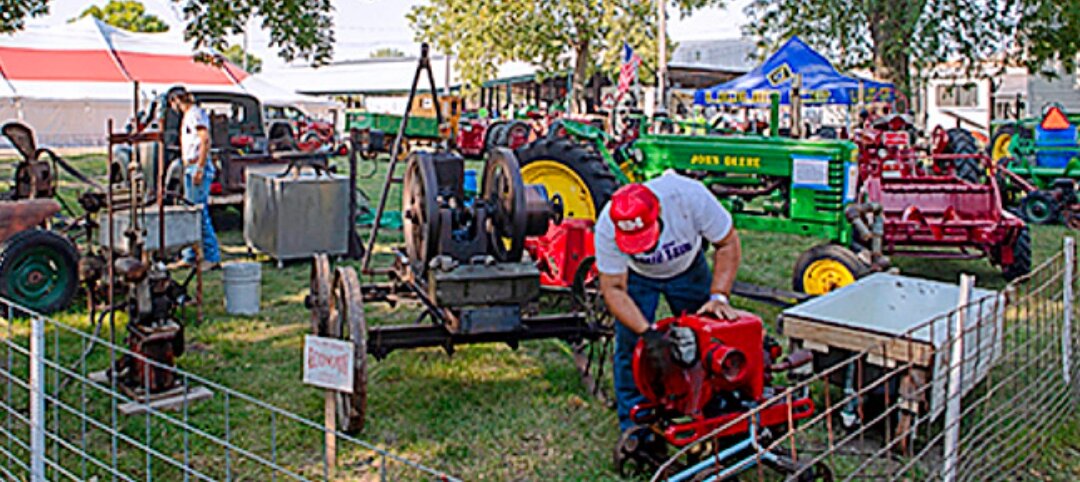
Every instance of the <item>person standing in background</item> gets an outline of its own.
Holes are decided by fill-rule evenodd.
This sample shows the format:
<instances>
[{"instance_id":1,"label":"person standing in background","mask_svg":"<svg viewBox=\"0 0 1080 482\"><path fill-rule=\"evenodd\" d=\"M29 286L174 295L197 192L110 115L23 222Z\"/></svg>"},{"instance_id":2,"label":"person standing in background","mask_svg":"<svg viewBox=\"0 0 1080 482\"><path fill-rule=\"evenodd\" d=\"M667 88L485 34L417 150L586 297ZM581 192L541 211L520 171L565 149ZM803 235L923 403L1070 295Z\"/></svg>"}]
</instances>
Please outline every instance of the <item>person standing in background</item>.
<instances>
[{"instance_id":1,"label":"person standing in background","mask_svg":"<svg viewBox=\"0 0 1080 482\"><path fill-rule=\"evenodd\" d=\"M170 108L180 113L182 117L179 134L181 159L184 170L184 194L187 201L203 205L202 220L202 244L203 260L199 269L204 271L217 268L220 264L221 256L217 238L212 224L208 205L211 182L215 174L214 167L209 158L211 142L210 135L210 123L207 114L195 104L194 96L182 86L175 86L168 91L166 98ZM194 265L196 259L194 250L187 248L182 252L182 264L189 266Z\"/></svg>"}]
</instances>

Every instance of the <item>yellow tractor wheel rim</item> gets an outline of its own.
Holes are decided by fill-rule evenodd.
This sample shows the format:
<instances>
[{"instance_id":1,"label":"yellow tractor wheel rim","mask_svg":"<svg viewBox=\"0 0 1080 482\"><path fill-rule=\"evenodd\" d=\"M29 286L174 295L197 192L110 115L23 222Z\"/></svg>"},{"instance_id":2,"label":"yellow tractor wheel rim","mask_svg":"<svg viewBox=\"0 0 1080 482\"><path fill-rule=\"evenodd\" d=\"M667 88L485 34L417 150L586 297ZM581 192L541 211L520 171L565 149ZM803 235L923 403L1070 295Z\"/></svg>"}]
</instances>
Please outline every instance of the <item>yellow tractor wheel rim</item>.
<instances>
[{"instance_id":1,"label":"yellow tractor wheel rim","mask_svg":"<svg viewBox=\"0 0 1080 482\"><path fill-rule=\"evenodd\" d=\"M809 267L803 272L803 292L812 295L821 295L854 282L856 277L848 268L841 263L832 259L821 259L811 263Z\"/></svg>"},{"instance_id":2,"label":"yellow tractor wheel rim","mask_svg":"<svg viewBox=\"0 0 1080 482\"><path fill-rule=\"evenodd\" d=\"M1008 151L1012 136L1008 134L1003 134L998 136L994 143L991 154L992 160L996 163L1001 159L1009 156L1009 149Z\"/></svg>"},{"instance_id":3,"label":"yellow tractor wheel rim","mask_svg":"<svg viewBox=\"0 0 1080 482\"><path fill-rule=\"evenodd\" d=\"M545 186L549 196L560 195L563 203L564 218L595 220L598 214L591 193L582 178L570 168L564 164L551 160L538 160L529 163L520 170L525 184L541 184Z\"/></svg>"}]
</instances>

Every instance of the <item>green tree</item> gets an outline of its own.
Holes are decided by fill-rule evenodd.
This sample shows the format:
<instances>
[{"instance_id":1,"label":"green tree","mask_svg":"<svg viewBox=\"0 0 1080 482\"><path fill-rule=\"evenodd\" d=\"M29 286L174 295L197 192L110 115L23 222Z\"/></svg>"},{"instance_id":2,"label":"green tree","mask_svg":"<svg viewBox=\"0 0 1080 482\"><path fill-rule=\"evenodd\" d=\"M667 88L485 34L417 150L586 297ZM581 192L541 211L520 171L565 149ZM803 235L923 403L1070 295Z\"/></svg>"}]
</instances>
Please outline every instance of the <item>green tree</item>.
<instances>
[{"instance_id":1,"label":"green tree","mask_svg":"<svg viewBox=\"0 0 1080 482\"><path fill-rule=\"evenodd\" d=\"M72 19L68 22L91 16L115 27L134 32L166 32L169 28L167 23L158 17L147 13L144 5L138 1L130 0L111 0L102 8L95 5L89 7L82 12L77 19Z\"/></svg>"},{"instance_id":2,"label":"green tree","mask_svg":"<svg viewBox=\"0 0 1080 482\"><path fill-rule=\"evenodd\" d=\"M232 45L225 49L222 53L224 57L234 64L241 67L245 67L249 73L257 73L261 72L262 60L258 57L250 53L244 51L240 45ZM245 60L247 61L245 65Z\"/></svg>"},{"instance_id":3,"label":"green tree","mask_svg":"<svg viewBox=\"0 0 1080 482\"><path fill-rule=\"evenodd\" d=\"M48 0L0 0L0 34L14 32L20 30L24 27L26 18L46 15L49 11L48 6Z\"/></svg>"},{"instance_id":4,"label":"green tree","mask_svg":"<svg viewBox=\"0 0 1080 482\"><path fill-rule=\"evenodd\" d=\"M468 88L474 88L494 76L498 65L510 61L525 61L540 67L542 75L571 70L575 105L579 108L587 80L597 71L612 75L618 70L623 42L629 43L642 58L648 69L642 69L644 83L651 80L650 70L655 67L657 11L654 1L634 0L551 0L540 2L526 2L511 0L494 0L482 2L471 0L430 0L428 4L414 7L407 16L418 40L430 42L436 49L454 56L456 68ZM677 0L670 3L683 17L704 6L723 6L723 0Z\"/></svg>"},{"instance_id":5,"label":"green tree","mask_svg":"<svg viewBox=\"0 0 1080 482\"><path fill-rule=\"evenodd\" d=\"M405 53L398 49L390 47L386 47L377 49L371 52L369 56L371 58L398 58L405 57Z\"/></svg>"},{"instance_id":6,"label":"green tree","mask_svg":"<svg viewBox=\"0 0 1080 482\"><path fill-rule=\"evenodd\" d=\"M251 25L258 25L270 32L270 45L277 48L281 57L288 61L300 59L307 60L314 64L323 64L331 59L334 41L333 9L331 0L231 0L227 2L219 0L171 0L181 6L186 21L185 38L194 41L196 49L225 50L228 46L227 37L244 33L250 20L258 20ZM13 32L23 29L27 17L41 16L47 13L49 0L0 0L0 33Z\"/></svg>"},{"instance_id":7,"label":"green tree","mask_svg":"<svg viewBox=\"0 0 1080 482\"><path fill-rule=\"evenodd\" d=\"M744 32L757 37L762 53L770 51L792 35L797 35L838 63L841 68L871 68L876 76L892 82L910 93L914 73L944 62L959 62L969 73L978 71L986 60L996 60L1001 68L1008 64L1024 65L1034 72L1051 62L1060 61L1068 68L1073 68L1080 45L1080 0L867 0L856 2L840 0L755 0L745 8L749 20Z\"/></svg>"}]
</instances>

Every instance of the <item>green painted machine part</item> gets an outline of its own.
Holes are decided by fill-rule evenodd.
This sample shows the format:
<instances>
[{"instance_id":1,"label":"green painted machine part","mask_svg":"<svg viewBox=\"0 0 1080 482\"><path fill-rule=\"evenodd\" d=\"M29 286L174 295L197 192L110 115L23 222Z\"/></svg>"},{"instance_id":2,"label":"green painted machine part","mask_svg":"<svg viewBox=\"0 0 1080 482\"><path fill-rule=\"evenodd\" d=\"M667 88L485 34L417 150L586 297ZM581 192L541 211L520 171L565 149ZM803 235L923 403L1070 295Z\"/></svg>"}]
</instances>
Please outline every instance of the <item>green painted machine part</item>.
<instances>
[{"instance_id":1,"label":"green painted machine part","mask_svg":"<svg viewBox=\"0 0 1080 482\"><path fill-rule=\"evenodd\" d=\"M347 111L346 116L346 129L375 130L381 131L390 136L396 135L401 123L402 115L367 112L363 111ZM405 136L416 138L426 138L435 139L439 138L439 126L435 117L429 117L411 116L406 127Z\"/></svg>"}]
</instances>

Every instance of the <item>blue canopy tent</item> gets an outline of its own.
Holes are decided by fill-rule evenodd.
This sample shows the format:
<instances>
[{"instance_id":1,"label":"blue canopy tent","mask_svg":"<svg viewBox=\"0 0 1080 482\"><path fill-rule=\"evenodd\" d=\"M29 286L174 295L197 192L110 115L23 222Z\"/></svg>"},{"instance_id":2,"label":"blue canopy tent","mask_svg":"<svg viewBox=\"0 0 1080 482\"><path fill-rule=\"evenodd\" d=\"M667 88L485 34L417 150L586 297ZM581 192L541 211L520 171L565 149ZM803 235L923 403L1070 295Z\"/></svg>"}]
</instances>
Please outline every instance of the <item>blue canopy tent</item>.
<instances>
[{"instance_id":1,"label":"blue canopy tent","mask_svg":"<svg viewBox=\"0 0 1080 482\"><path fill-rule=\"evenodd\" d=\"M694 101L696 105L711 106L727 105L732 106L756 107L769 106L772 93L779 93L781 105L789 105L793 79L799 74L802 79L801 96L804 105L849 105L859 103L859 92L861 83L864 102L892 102L895 90L892 84L840 74L825 57L814 50L797 37L792 37L776 52L760 65L746 74L727 82L705 89L695 90Z\"/></svg>"}]
</instances>

